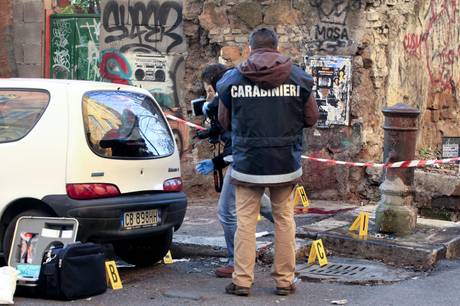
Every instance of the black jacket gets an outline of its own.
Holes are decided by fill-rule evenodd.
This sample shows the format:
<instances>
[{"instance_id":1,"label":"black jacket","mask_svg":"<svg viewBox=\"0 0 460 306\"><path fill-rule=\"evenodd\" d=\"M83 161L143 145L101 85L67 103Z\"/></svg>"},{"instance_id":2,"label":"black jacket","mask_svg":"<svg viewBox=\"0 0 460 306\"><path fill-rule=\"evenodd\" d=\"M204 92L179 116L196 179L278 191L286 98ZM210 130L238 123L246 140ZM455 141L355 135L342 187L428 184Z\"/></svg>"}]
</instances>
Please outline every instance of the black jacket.
<instances>
[{"instance_id":1,"label":"black jacket","mask_svg":"<svg viewBox=\"0 0 460 306\"><path fill-rule=\"evenodd\" d=\"M313 82L312 78L297 66L291 64L289 60L273 50L259 50L253 54L246 63L236 69L228 71L217 84L217 88L221 103L219 107L219 120L225 111L231 120L233 164L232 177L240 182L261 185L272 185L289 183L294 181L302 175L302 166L301 161L303 134L303 128L314 124L319 116L317 105L311 94Z\"/></svg>"}]
</instances>

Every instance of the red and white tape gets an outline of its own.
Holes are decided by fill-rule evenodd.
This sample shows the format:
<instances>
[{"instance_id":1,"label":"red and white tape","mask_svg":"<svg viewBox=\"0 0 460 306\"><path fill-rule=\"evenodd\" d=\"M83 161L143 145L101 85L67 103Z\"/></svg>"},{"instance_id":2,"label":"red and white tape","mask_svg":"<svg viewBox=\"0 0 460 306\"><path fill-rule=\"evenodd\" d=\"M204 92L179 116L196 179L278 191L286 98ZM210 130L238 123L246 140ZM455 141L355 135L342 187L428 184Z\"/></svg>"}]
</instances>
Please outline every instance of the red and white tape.
<instances>
[{"instance_id":1,"label":"red and white tape","mask_svg":"<svg viewBox=\"0 0 460 306\"><path fill-rule=\"evenodd\" d=\"M166 114L165 112L165 116L169 119L182 123L184 123L186 125L202 131L206 130L206 128L200 126L190 122L184 120L169 114Z\"/></svg>"},{"instance_id":2,"label":"red and white tape","mask_svg":"<svg viewBox=\"0 0 460 306\"><path fill-rule=\"evenodd\" d=\"M386 168L419 168L427 166L430 166L438 164L446 164L456 162L460 160L460 157L451 158L438 160L418 160L402 161L390 163L380 163L364 162L366 163L358 162L352 162L332 160L328 159L318 158L307 156L302 155L302 158L315 161L327 163L333 165L342 165L354 167L363 167Z\"/></svg>"},{"instance_id":3,"label":"red and white tape","mask_svg":"<svg viewBox=\"0 0 460 306\"><path fill-rule=\"evenodd\" d=\"M438 160L418 160L402 161L390 163L384 163L362 162L356 162L340 161L328 159L318 158L307 156L302 155L301 157L304 159L320 162L327 163L331 165L341 165L353 167L360 167L383 168L418 168L440 164L446 164L456 162L460 160L460 157L451 158ZM165 114L167 118L182 123L186 124L186 125L199 130L206 130L204 127L197 125L174 116L169 114Z\"/></svg>"}]
</instances>

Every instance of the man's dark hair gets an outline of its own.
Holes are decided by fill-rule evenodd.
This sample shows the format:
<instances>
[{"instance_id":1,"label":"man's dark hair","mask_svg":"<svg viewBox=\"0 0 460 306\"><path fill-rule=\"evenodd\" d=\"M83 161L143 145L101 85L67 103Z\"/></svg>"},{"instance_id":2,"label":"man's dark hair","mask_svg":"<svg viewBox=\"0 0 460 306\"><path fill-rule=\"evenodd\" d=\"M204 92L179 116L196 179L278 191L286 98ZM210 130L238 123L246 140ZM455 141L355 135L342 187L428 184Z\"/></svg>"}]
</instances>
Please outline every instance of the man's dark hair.
<instances>
[{"instance_id":1,"label":"man's dark hair","mask_svg":"<svg viewBox=\"0 0 460 306\"><path fill-rule=\"evenodd\" d=\"M201 75L201 77L202 81L212 85L213 89L216 90L216 85L219 80L223 75L228 68L228 67L222 64L218 63L212 63L214 64L209 64L203 71Z\"/></svg>"},{"instance_id":2,"label":"man's dark hair","mask_svg":"<svg viewBox=\"0 0 460 306\"><path fill-rule=\"evenodd\" d=\"M252 50L263 48L275 49L276 50L278 46L278 39L277 34L273 31L267 28L261 28L254 31L250 34L249 41L250 46Z\"/></svg>"}]
</instances>

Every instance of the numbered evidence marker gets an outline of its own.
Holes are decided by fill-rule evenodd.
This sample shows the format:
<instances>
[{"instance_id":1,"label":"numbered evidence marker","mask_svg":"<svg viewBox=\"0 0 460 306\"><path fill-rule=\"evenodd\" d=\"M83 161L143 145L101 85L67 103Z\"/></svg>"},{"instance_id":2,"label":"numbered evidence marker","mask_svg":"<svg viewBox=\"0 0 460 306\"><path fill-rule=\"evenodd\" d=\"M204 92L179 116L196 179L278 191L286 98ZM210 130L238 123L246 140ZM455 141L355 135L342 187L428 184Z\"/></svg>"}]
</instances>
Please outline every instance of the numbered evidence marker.
<instances>
[{"instance_id":1,"label":"numbered evidence marker","mask_svg":"<svg viewBox=\"0 0 460 306\"><path fill-rule=\"evenodd\" d=\"M360 212L359 216L357 217L349 229L349 231L355 231L359 229L359 238L363 238L367 237L368 233L369 213L365 212Z\"/></svg>"},{"instance_id":2,"label":"numbered evidence marker","mask_svg":"<svg viewBox=\"0 0 460 306\"><path fill-rule=\"evenodd\" d=\"M115 261L106 261L105 264L107 277L112 288L114 290L122 289L123 288L121 280L119 276Z\"/></svg>"},{"instance_id":3,"label":"numbered evidence marker","mask_svg":"<svg viewBox=\"0 0 460 306\"><path fill-rule=\"evenodd\" d=\"M319 265L322 267L328 264L328 262L325 250L321 239L313 241L308 259L308 264L314 264L316 260L317 257L318 259Z\"/></svg>"},{"instance_id":4,"label":"numbered evidence marker","mask_svg":"<svg viewBox=\"0 0 460 306\"><path fill-rule=\"evenodd\" d=\"M303 205L302 211L304 211L308 210L309 202L308 198L303 186L297 186L296 188L294 200L294 207L296 207L299 201L299 197Z\"/></svg>"},{"instance_id":5,"label":"numbered evidence marker","mask_svg":"<svg viewBox=\"0 0 460 306\"><path fill-rule=\"evenodd\" d=\"M164 264L172 264L173 262L172 256L170 251L169 250L163 259Z\"/></svg>"}]
</instances>

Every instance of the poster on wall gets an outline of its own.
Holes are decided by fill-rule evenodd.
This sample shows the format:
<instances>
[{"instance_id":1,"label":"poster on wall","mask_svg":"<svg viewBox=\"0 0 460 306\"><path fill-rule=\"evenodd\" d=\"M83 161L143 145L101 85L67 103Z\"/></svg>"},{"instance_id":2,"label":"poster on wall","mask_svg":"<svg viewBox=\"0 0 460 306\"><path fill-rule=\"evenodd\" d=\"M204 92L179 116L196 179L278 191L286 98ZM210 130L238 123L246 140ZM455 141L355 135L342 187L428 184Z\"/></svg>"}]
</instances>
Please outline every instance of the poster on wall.
<instances>
[{"instance_id":1,"label":"poster on wall","mask_svg":"<svg viewBox=\"0 0 460 306\"><path fill-rule=\"evenodd\" d=\"M345 56L305 56L306 71L312 75L314 82L313 89L320 113L320 119L318 120L317 127L322 128L328 128L337 125L349 125L350 100L351 86L351 70L352 58Z\"/></svg>"}]
</instances>

